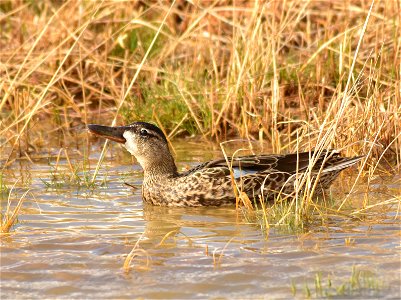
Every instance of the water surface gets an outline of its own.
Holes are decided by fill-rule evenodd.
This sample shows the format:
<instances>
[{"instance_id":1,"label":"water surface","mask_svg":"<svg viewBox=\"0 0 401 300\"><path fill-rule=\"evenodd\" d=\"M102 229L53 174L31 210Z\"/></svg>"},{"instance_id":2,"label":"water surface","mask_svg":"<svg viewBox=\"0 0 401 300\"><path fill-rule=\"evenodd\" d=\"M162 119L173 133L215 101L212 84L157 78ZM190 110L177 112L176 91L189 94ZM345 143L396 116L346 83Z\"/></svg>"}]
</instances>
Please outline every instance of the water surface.
<instances>
[{"instance_id":1,"label":"water surface","mask_svg":"<svg viewBox=\"0 0 401 300\"><path fill-rule=\"evenodd\" d=\"M10 186L18 180L11 198L17 199L27 188L31 189L25 200L16 225L9 236L3 236L1 240L1 299L30 298L89 298L93 299L142 297L147 298L290 298L321 297L324 293L343 298L400 298L400 220L397 214L397 206L381 207L362 217L334 216L322 223L317 223L301 232L293 232L276 228L270 229L268 237L256 223L251 223L233 208L167 208L144 206L140 195L141 169L117 147L113 147L108 153L100 171L95 189L69 184L59 174L70 174L67 160L62 157L55 171L57 150L52 153L54 157L49 160L46 155L33 161L21 160L5 171L6 184ZM177 145L176 149L182 169L204 160L220 157L219 148L211 145L200 151L197 144ZM131 271L127 273L123 270L124 259L138 241L140 251L133 261ZM101 149L95 147L90 150L90 176L93 170ZM70 150L72 165L80 164L83 156L82 152ZM334 186L334 190L349 186L349 177L342 177ZM352 272L362 272L358 284L351 285ZM392 177L390 191L400 191L400 183ZM322 289L315 288L316 278L320 278ZM135 185L137 189L126 187L125 182ZM384 186L378 181L378 190ZM390 189L385 185L387 197ZM2 207L7 203L3 196Z\"/></svg>"}]
</instances>

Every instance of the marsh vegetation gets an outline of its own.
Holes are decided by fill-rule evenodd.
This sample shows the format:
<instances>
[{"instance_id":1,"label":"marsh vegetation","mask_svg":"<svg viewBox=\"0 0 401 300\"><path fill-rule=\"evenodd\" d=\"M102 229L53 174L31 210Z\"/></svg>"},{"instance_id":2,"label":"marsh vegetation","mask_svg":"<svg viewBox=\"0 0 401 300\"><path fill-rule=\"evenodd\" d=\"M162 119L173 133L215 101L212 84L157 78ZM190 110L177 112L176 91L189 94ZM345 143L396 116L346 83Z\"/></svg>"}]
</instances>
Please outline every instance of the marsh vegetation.
<instances>
[{"instance_id":1,"label":"marsh vegetation","mask_svg":"<svg viewBox=\"0 0 401 300\"><path fill-rule=\"evenodd\" d=\"M338 274L352 274L350 281L339 280L335 288L329 287L330 276L319 277L316 272L337 249L357 255L359 250L368 252L362 265L375 264L374 276L358 287L381 291L388 288L389 277L382 278L377 270L395 274L397 267L376 263L373 258L380 250L366 250L369 244L378 241L393 264L401 197L400 169L401 163L401 1L238 1L228 4L224 1L47 1L0 1L0 169L2 262L11 268L19 253L10 240L27 249L29 240L36 246L57 249L42 241L44 227L67 254L70 243L88 252L88 244L99 231L106 237L96 245L96 250L106 254L105 265L113 269L115 256L129 253L132 247L141 258L134 266L155 269L169 261L165 256L176 257L184 276L187 257L173 252L187 250L193 255L210 248L200 259L197 271L202 272L202 263L222 271L224 281L238 280L223 271L245 251L257 262L266 252L266 245L254 240L268 238L278 252L295 247L299 258L317 253L320 246L324 248L312 270L305 265L294 262L308 278L306 282L294 275L277 279L281 285L286 281L288 294L279 288L276 295L291 295L291 279L297 281L293 286L295 293L313 297L341 294L341 286L352 294L352 279L361 275L347 264L333 258L333 262L340 265ZM338 148L346 156L366 155L358 166L341 175L328 197L316 201L307 175L301 185L311 191L290 201L278 200L267 205L239 196L238 209L218 212L161 210L143 215L140 194L141 171L131 158L114 145L101 148L85 129L86 123L125 124L139 120L155 122L167 135L182 170L201 161L226 155L268 152L281 153ZM153 214L165 214L166 222L160 231L147 230L150 243L136 243L147 228L158 222ZM276 259L269 253L272 263L266 264L281 274L288 272L279 266L285 260ZM153 248L168 232L175 243ZM360 240L357 232L369 232L370 228L374 231L373 239ZM217 239L212 238L214 229L206 224L211 217L218 225ZM91 268L101 271L86 254L80 253ZM31 260L38 264L47 253L39 251ZM88 227L80 223L79 216L84 209ZM184 232L194 241L190 246L186 238L176 240ZM59 295L56 287L50 284L49 296ZM302 248L305 240L318 248ZM381 225L391 238L380 235ZM247 236L242 247L238 235ZM134 196L124 182L134 186ZM141 296L153 296L151 288ZM262 283L257 293L266 292ZM225 221L231 234L225 235ZM9 271L10 288L14 273ZM72 293L76 288L66 287L66 291ZM328 240L318 238L326 232ZM197 243L197 234L205 241ZM182 217L189 213L190 221ZM3 250L8 256L3 262Z\"/></svg>"}]
</instances>

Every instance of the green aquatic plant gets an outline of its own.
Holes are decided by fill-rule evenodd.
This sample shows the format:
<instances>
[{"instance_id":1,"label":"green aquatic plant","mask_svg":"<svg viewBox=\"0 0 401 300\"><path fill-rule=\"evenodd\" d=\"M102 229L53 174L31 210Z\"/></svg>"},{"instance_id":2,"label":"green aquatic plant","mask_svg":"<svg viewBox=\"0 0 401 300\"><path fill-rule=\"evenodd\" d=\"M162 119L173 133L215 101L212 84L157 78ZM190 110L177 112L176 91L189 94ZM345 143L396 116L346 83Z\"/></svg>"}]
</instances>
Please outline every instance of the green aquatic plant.
<instances>
[{"instance_id":1,"label":"green aquatic plant","mask_svg":"<svg viewBox=\"0 0 401 300\"><path fill-rule=\"evenodd\" d=\"M318 198L310 200L311 202L309 206L302 211L297 209L297 205L295 203L300 200L295 198L291 199L278 197L267 203L263 201L255 202L252 208L243 207L241 211L244 217L249 223L253 223L260 227L261 231L267 236L269 235L269 231L273 226L276 231L284 233L301 233L308 229L313 224L320 223L324 223L328 216L329 212L333 210L334 204L334 199L327 200L324 202Z\"/></svg>"},{"instance_id":2,"label":"green aquatic plant","mask_svg":"<svg viewBox=\"0 0 401 300\"><path fill-rule=\"evenodd\" d=\"M10 192L10 190L6 184L4 177L4 175L1 171L0 176L0 200L7 199Z\"/></svg>"},{"instance_id":3,"label":"green aquatic plant","mask_svg":"<svg viewBox=\"0 0 401 300\"><path fill-rule=\"evenodd\" d=\"M92 172L82 170L82 165L78 163L74 165L72 170L67 170L53 169L50 173L50 178L40 178L40 179L47 189L56 189L56 190L68 187L69 188L74 187L79 189L84 188L90 190L95 190L96 188L106 186L108 181L107 174L99 181L92 181Z\"/></svg>"},{"instance_id":4,"label":"green aquatic plant","mask_svg":"<svg viewBox=\"0 0 401 300\"><path fill-rule=\"evenodd\" d=\"M311 298L318 298L316 299L325 298L348 297L363 296L378 297L384 289L385 287L382 281L374 272L367 270L363 270L353 265L351 276L347 279L340 280L329 274L324 279L321 272L316 272L313 282L313 289L311 286L310 282L303 282L301 290L293 280L291 282L291 292L293 296L299 295L299 293L303 293L303 297L310 299Z\"/></svg>"},{"instance_id":5,"label":"green aquatic plant","mask_svg":"<svg viewBox=\"0 0 401 300\"><path fill-rule=\"evenodd\" d=\"M56 189L56 190L67 187L84 188L89 190L93 190L99 187L106 186L108 180L108 176L107 171L101 181L93 181L92 178L93 172L90 167L88 157L85 151L82 159L78 162L72 162L68 153L67 149L61 149L58 155L54 164L49 160L49 164L51 168L50 174L50 178L40 178L43 184L49 189ZM65 153L65 158L63 166L60 166L61 152Z\"/></svg>"}]
</instances>

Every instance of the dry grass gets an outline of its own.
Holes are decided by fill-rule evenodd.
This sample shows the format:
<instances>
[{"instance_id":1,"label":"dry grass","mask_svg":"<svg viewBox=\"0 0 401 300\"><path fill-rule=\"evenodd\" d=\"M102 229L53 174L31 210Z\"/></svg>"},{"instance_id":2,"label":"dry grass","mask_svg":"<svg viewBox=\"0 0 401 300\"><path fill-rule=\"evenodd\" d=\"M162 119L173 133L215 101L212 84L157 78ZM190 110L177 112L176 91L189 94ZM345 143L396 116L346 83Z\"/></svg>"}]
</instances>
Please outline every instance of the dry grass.
<instances>
[{"instance_id":1,"label":"dry grass","mask_svg":"<svg viewBox=\"0 0 401 300\"><path fill-rule=\"evenodd\" d=\"M379 158L383 151L397 154L398 163L400 158L400 54L401 50L400 1L375 2L364 31L370 4L365 1L336 2L316 1L237 2L235 6L228 6L223 2L208 3L179 1L173 5L143 1L86 1L26 3L19 1L2 1L1 77L2 143L21 150L21 140L35 144L32 128L42 129L38 121L44 120L66 135L73 126L95 120L107 124L104 116L109 112L110 124L117 107L122 107L124 119L158 119L169 130L183 120L180 128L220 139L232 134L255 139L262 138L270 142L274 152L323 146L341 148L346 147L347 154L364 153L374 144L372 156Z\"/></svg>"},{"instance_id":2,"label":"dry grass","mask_svg":"<svg viewBox=\"0 0 401 300\"><path fill-rule=\"evenodd\" d=\"M148 270L150 269L150 265L151 257L146 250L142 249L143 248L138 248L140 242L143 237L144 233L139 237L139 238L130 252L126 257L124 261L123 268L124 271L127 275L133 267L132 268L132 263L135 257L136 257L142 254L142 255L146 257L146 265L141 265L137 266L142 270Z\"/></svg>"},{"instance_id":3,"label":"dry grass","mask_svg":"<svg viewBox=\"0 0 401 300\"><path fill-rule=\"evenodd\" d=\"M287 152L329 148L341 149L345 155L366 155L358 178L367 177L369 181L374 174L388 174L401 171L401 2L392 0L371 2L362 0L342 1L236 1L229 5L224 1L103 1L39 1L4 1L0 3L1 48L0 91L1 122L0 137L2 169L11 165L16 157L30 155L48 144L46 137L52 134L63 137L58 141L61 146L78 137L88 121L105 124L130 122L134 120L154 121L173 135L196 133L219 141L231 136L238 136L257 141L268 141L272 152ZM304 200L295 205L308 202Z\"/></svg>"},{"instance_id":4,"label":"dry grass","mask_svg":"<svg viewBox=\"0 0 401 300\"><path fill-rule=\"evenodd\" d=\"M17 203L13 208L12 201L12 194L16 184L19 181L17 181L10 190L8 196L7 204L5 209L3 209L3 206L1 201L0 208L0 237L4 237L2 236L9 234L10 231L12 227L16 224L18 215L22 206L24 198L28 194L29 190L25 191L22 195L17 202Z\"/></svg>"}]
</instances>

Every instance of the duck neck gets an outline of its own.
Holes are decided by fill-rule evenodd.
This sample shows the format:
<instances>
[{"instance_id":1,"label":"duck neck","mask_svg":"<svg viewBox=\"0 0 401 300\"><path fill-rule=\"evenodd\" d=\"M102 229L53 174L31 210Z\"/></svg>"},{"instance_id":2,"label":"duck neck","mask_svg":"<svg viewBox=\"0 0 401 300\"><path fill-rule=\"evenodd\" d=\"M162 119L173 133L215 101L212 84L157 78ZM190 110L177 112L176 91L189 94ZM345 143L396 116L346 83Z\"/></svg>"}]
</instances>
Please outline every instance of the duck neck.
<instances>
[{"instance_id":1,"label":"duck neck","mask_svg":"<svg viewBox=\"0 0 401 300\"><path fill-rule=\"evenodd\" d=\"M165 155L160 157L157 161L147 162L145 164L141 164L144 170L145 181L146 180L150 180L160 178L169 178L174 177L178 175L177 168L174 161L173 157L170 155L167 156Z\"/></svg>"}]
</instances>

